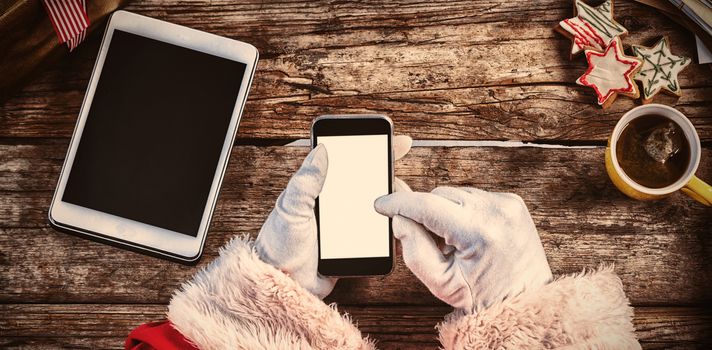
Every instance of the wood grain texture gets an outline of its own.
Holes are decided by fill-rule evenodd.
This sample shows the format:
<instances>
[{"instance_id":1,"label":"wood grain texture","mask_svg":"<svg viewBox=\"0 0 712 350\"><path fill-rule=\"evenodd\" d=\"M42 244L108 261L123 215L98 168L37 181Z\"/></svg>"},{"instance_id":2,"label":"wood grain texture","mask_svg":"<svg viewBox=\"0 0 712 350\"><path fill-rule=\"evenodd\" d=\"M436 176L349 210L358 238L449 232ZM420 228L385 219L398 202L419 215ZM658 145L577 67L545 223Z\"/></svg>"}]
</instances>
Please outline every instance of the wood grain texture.
<instances>
[{"instance_id":1,"label":"wood grain texture","mask_svg":"<svg viewBox=\"0 0 712 350\"><path fill-rule=\"evenodd\" d=\"M68 50L66 46L58 41L58 37L41 2L35 1L6 0L0 2L0 53L0 78L0 101L3 100L17 88L19 84L31 77L33 72L40 70L45 66L52 65L61 57L66 57ZM107 16L120 7L124 6L129 0L109 0L111 1L91 2L87 3L86 13L88 17L89 26L87 32L93 31L100 28L103 30Z\"/></svg>"},{"instance_id":2,"label":"wood grain texture","mask_svg":"<svg viewBox=\"0 0 712 350\"><path fill-rule=\"evenodd\" d=\"M142 323L164 319L165 305L79 304L58 305L54 304L2 304L0 308L0 329L4 329L0 337L0 347L7 349L54 349L63 347L82 348L122 348L123 341L130 330ZM402 306L398 307L368 306L339 306L340 311L351 315L361 331L376 341L379 349L434 349L438 347L436 326L451 309L447 307ZM690 307L664 308L656 307L640 307L635 310L634 323L637 329L637 334L644 349L671 348L691 349L712 346L712 339L708 336L712 330L712 316L710 310Z\"/></svg>"},{"instance_id":3,"label":"wood grain texture","mask_svg":"<svg viewBox=\"0 0 712 350\"><path fill-rule=\"evenodd\" d=\"M261 59L238 136L245 139L290 139L308 137L311 119L325 113L382 113L393 117L397 131L421 139L487 139L604 141L623 113L638 103L621 97L609 110L601 110L595 103L592 90L573 83L585 69L585 59L568 60L570 40L552 30L559 21L572 15L572 6L569 0L553 0L530 2L481 1L477 2L341 2L235 3L227 0L184 3L158 0L134 2L128 10L252 43L260 49ZM0 137L67 137L71 135L101 38L98 32L73 55L43 74L0 106ZM616 5L616 18L632 32L623 43L649 44L662 34L669 35L675 53L692 57L696 54L691 34L665 17L642 5L620 0ZM712 102L712 73L708 67L693 64L681 74L680 81L685 91L680 100L665 96L656 101L674 105L689 116L705 142L712 141L712 117L706 107Z\"/></svg>"},{"instance_id":4,"label":"wood grain texture","mask_svg":"<svg viewBox=\"0 0 712 350\"><path fill-rule=\"evenodd\" d=\"M554 274L572 273L604 263L615 263L632 303L646 305L705 304L712 299L709 285L712 280L712 237L709 226L710 210L679 194L658 202L637 202L624 197L610 183L603 167L603 149L565 149L470 147L437 148L417 147L396 166L396 174L418 190L429 190L439 185L471 186L492 190L516 192L527 202L540 233ZM47 227L47 211L66 147L65 142L50 142L46 144L0 146L0 212L4 219L0 225L0 245L3 249L0 261L0 276L13 283L0 284L0 302L106 303L166 303L174 289L198 269L136 254L57 232ZM236 146L224 182L205 251L202 266L212 260L220 246L239 233L255 236L277 197L306 154L307 148ZM341 280L330 299L349 304L403 304L440 305L398 259L395 272L386 278ZM712 152L705 149L698 176L712 179Z\"/></svg>"},{"instance_id":5,"label":"wood grain texture","mask_svg":"<svg viewBox=\"0 0 712 350\"><path fill-rule=\"evenodd\" d=\"M134 2L127 10L252 43L260 50L261 60L240 127L236 146L228 169L201 263L196 267L184 266L137 254L54 231L47 225L47 211L99 46L101 31L95 32L77 51L37 74L30 83L0 103L0 349L121 348L127 332L142 322L161 319L172 291L217 256L217 249L238 233L254 237L281 191L308 151L304 148L266 146L308 136L311 119L325 113L384 113L393 118L397 133L410 134L416 139L495 140L509 139L569 144L603 145L620 116L639 103L622 97L608 111L597 108L592 91L573 82L586 68L582 56L569 61L570 41L552 30L558 21L573 15L571 0L513 1L300 1L268 2L147 0ZM603 167L603 148L579 149L419 147L397 165L396 174L417 190L430 190L438 185L474 186L490 190L517 192L525 199L538 228L553 271L557 275L576 272L603 263L613 263L636 310L634 321L644 349L712 349L712 246L711 211L678 194L657 202L636 202L625 197L612 186ZM396 270L389 277L340 281L327 302L337 301L383 349L436 348L435 326L450 309L432 296L397 257ZM712 181L712 70L694 63L679 77L684 92L679 101L665 95L655 101L675 106L692 120L706 146L698 176ZM652 44L661 34L671 37L673 53L695 57L693 36L652 9L624 0L616 2L616 19L631 31L624 44Z\"/></svg>"}]
</instances>

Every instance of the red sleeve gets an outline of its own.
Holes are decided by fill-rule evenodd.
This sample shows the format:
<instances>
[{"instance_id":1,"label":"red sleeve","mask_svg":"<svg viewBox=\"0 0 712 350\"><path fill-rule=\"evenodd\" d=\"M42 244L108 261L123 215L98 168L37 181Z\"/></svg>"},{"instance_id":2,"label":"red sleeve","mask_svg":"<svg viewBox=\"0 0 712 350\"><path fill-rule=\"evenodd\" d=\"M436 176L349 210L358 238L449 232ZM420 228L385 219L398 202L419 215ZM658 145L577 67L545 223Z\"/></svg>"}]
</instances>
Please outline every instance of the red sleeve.
<instances>
[{"instance_id":1,"label":"red sleeve","mask_svg":"<svg viewBox=\"0 0 712 350\"><path fill-rule=\"evenodd\" d=\"M171 325L170 321L158 321L160 322L147 323L140 326L131 331L125 342L125 350L200 350L194 345Z\"/></svg>"}]
</instances>

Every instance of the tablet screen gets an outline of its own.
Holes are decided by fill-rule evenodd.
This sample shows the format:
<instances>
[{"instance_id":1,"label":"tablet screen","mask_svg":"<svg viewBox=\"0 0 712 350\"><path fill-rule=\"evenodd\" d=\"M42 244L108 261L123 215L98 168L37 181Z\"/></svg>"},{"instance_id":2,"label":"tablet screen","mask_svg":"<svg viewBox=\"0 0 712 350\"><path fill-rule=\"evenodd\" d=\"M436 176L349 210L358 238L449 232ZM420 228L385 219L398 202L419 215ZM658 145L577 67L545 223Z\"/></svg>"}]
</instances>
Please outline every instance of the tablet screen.
<instances>
[{"instance_id":1,"label":"tablet screen","mask_svg":"<svg viewBox=\"0 0 712 350\"><path fill-rule=\"evenodd\" d=\"M62 201L196 237L201 222L224 143L245 71L245 64L114 29L111 41L66 185Z\"/></svg>"}]
</instances>

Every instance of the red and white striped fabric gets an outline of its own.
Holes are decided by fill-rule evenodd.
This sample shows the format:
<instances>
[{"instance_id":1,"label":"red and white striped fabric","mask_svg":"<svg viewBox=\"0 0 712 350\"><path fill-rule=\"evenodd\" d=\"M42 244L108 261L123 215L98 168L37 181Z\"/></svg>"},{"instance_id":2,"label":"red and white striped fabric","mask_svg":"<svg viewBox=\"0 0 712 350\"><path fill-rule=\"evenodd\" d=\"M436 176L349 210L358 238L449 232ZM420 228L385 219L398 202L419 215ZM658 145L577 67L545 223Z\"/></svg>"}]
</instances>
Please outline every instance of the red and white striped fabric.
<instances>
[{"instance_id":1,"label":"red and white striped fabric","mask_svg":"<svg viewBox=\"0 0 712 350\"><path fill-rule=\"evenodd\" d=\"M60 43L66 43L70 51L74 49L84 40L89 23L86 7L86 0L43 0L43 4L49 15L51 21L58 36Z\"/></svg>"}]
</instances>

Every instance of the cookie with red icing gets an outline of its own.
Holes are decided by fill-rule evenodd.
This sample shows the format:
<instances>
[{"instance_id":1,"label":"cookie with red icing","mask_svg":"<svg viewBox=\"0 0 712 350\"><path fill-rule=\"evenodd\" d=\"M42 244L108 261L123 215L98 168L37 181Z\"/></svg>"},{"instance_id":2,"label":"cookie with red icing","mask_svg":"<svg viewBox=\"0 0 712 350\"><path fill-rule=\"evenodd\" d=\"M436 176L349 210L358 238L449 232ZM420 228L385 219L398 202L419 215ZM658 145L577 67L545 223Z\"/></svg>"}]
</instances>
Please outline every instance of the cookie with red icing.
<instances>
[{"instance_id":1,"label":"cookie with red icing","mask_svg":"<svg viewBox=\"0 0 712 350\"><path fill-rule=\"evenodd\" d=\"M576 82L581 85L590 87L596 92L598 104L605 108L611 105L618 95L624 95L635 99L640 96L639 90L633 79L643 65L643 61L635 57L625 55L619 39L614 39L605 49L602 53L595 50L585 50L585 56L588 63L588 68L584 74L578 78Z\"/></svg>"},{"instance_id":2,"label":"cookie with red icing","mask_svg":"<svg viewBox=\"0 0 712 350\"><path fill-rule=\"evenodd\" d=\"M580 0L574 0L574 11L575 17L566 19L560 22L557 28L558 31L572 39L571 57L585 50L591 50L602 51L606 49L614 39L629 33L624 27L613 19L613 0L607 0L598 6L593 7Z\"/></svg>"}]
</instances>

